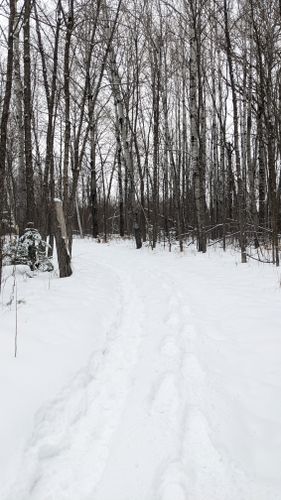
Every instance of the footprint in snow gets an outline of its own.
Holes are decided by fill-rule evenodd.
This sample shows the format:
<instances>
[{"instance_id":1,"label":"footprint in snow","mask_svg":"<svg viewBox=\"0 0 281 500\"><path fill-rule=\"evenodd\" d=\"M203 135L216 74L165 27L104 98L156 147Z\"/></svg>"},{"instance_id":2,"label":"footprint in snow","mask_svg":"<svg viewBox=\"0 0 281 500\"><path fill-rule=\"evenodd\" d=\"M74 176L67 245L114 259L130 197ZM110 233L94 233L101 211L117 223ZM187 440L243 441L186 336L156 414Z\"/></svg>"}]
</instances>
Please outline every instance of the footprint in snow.
<instances>
[{"instance_id":1,"label":"footprint in snow","mask_svg":"<svg viewBox=\"0 0 281 500\"><path fill-rule=\"evenodd\" d=\"M181 354L179 345L175 342L175 340L172 336L168 336L166 337L165 337L161 346L161 354L162 354L170 358L175 358L179 356Z\"/></svg>"},{"instance_id":2,"label":"footprint in snow","mask_svg":"<svg viewBox=\"0 0 281 500\"><path fill-rule=\"evenodd\" d=\"M156 385L153 392L151 399L151 413L153 416L157 416L157 418L164 418L170 428L174 429L178 429L179 424L180 406L180 396L177 381L175 376L172 372L162 376Z\"/></svg>"},{"instance_id":3,"label":"footprint in snow","mask_svg":"<svg viewBox=\"0 0 281 500\"><path fill-rule=\"evenodd\" d=\"M180 321L179 317L178 312L174 312L170 314L169 314L166 321L168 327L175 329L179 327L180 325Z\"/></svg>"},{"instance_id":4,"label":"footprint in snow","mask_svg":"<svg viewBox=\"0 0 281 500\"><path fill-rule=\"evenodd\" d=\"M185 500L187 499L186 494L183 488L180 484L172 483L166 486L161 496L161 500Z\"/></svg>"},{"instance_id":5,"label":"footprint in snow","mask_svg":"<svg viewBox=\"0 0 281 500\"><path fill-rule=\"evenodd\" d=\"M202 368L198 360L194 354L192 353L188 353L185 358L183 363L182 370L184 376L187 381L195 381L198 383L203 383L205 379L205 373Z\"/></svg>"},{"instance_id":6,"label":"footprint in snow","mask_svg":"<svg viewBox=\"0 0 281 500\"><path fill-rule=\"evenodd\" d=\"M158 480L158 493L157 497L160 500L187 500L188 497L186 491L186 472L181 461L175 460L168 460L163 469Z\"/></svg>"}]
</instances>

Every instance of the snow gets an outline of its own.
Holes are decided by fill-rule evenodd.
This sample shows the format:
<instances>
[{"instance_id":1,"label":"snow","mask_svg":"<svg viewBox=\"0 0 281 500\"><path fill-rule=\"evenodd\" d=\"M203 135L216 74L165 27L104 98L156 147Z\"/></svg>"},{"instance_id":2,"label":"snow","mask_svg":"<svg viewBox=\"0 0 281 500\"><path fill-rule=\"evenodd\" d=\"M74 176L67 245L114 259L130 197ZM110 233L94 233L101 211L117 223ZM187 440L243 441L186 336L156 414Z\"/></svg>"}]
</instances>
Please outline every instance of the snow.
<instances>
[{"instance_id":1,"label":"snow","mask_svg":"<svg viewBox=\"0 0 281 500\"><path fill-rule=\"evenodd\" d=\"M188 248L184 254L146 248L136 251L132 242L99 244L91 240L75 240L73 277L58 280L56 273L27 277L24 268L18 267L14 277L12 268L5 268L5 283L0 310L0 389L1 405L0 450L0 499L5 500L281 500L281 357L280 272L273 267L252 262L239 264L239 255L215 250L203 256ZM16 310L18 326L18 355L14 357Z\"/></svg>"}]
</instances>

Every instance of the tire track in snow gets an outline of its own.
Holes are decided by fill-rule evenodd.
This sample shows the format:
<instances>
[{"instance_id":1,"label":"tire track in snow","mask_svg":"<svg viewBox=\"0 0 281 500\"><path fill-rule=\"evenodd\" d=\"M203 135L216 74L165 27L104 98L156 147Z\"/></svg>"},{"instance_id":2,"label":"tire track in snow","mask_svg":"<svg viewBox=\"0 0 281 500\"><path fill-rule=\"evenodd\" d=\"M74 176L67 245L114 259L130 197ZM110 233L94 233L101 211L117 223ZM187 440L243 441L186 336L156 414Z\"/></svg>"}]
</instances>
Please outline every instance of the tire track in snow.
<instances>
[{"instance_id":1,"label":"tire track in snow","mask_svg":"<svg viewBox=\"0 0 281 500\"><path fill-rule=\"evenodd\" d=\"M104 350L93 354L86 368L80 371L56 399L38 413L34 426L34 432L26 448L26 453L21 469L21 476L8 496L7 500L77 500L86 498L100 478L108 456L110 440L122 413L127 394L132 383L131 377L141 335L142 314L134 288L128 279L121 278L112 267L106 266L104 271L112 273L117 277L120 299L118 314L107 334L107 342Z\"/></svg>"}]
</instances>

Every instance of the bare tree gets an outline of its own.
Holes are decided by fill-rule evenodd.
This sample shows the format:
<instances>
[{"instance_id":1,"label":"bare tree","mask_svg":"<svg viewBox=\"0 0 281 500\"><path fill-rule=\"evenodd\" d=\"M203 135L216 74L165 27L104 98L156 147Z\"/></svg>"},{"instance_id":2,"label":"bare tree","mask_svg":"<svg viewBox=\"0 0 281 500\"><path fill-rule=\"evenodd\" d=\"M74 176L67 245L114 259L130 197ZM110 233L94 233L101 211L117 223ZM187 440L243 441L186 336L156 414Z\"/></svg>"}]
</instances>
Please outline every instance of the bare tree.
<instances>
[{"instance_id":1,"label":"bare tree","mask_svg":"<svg viewBox=\"0 0 281 500\"><path fill-rule=\"evenodd\" d=\"M10 10L9 16L8 37L8 47L6 71L6 80L0 127L0 288L1 290L2 267L2 244L3 242L2 237L4 233L4 222L3 217L5 194L6 161L7 153L7 132L10 109L10 105L12 90L13 67L14 59L14 33L16 13L16 7L15 0L10 0L9 4Z\"/></svg>"}]
</instances>

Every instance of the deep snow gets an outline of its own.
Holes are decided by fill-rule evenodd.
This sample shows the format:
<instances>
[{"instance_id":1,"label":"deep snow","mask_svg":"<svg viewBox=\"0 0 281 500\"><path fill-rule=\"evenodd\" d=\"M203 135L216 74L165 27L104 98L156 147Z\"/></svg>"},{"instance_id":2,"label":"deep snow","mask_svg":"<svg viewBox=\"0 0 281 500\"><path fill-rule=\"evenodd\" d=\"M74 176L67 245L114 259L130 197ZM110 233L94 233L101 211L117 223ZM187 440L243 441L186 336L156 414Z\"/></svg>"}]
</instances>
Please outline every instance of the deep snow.
<instances>
[{"instance_id":1,"label":"deep snow","mask_svg":"<svg viewBox=\"0 0 281 500\"><path fill-rule=\"evenodd\" d=\"M55 275L40 274L32 279L26 277L23 267L17 269L15 283L11 268L4 269L6 278L0 310L0 383L1 411L0 444L0 500L281 500L281 311L280 272L271 266L256 263L240 264L238 255L213 250L205 256L188 249L183 255L145 248L136 252L132 243L99 244L89 240L76 240L74 250L74 276L60 281ZM16 314L14 283L17 289L18 357L13 358Z\"/></svg>"}]
</instances>

